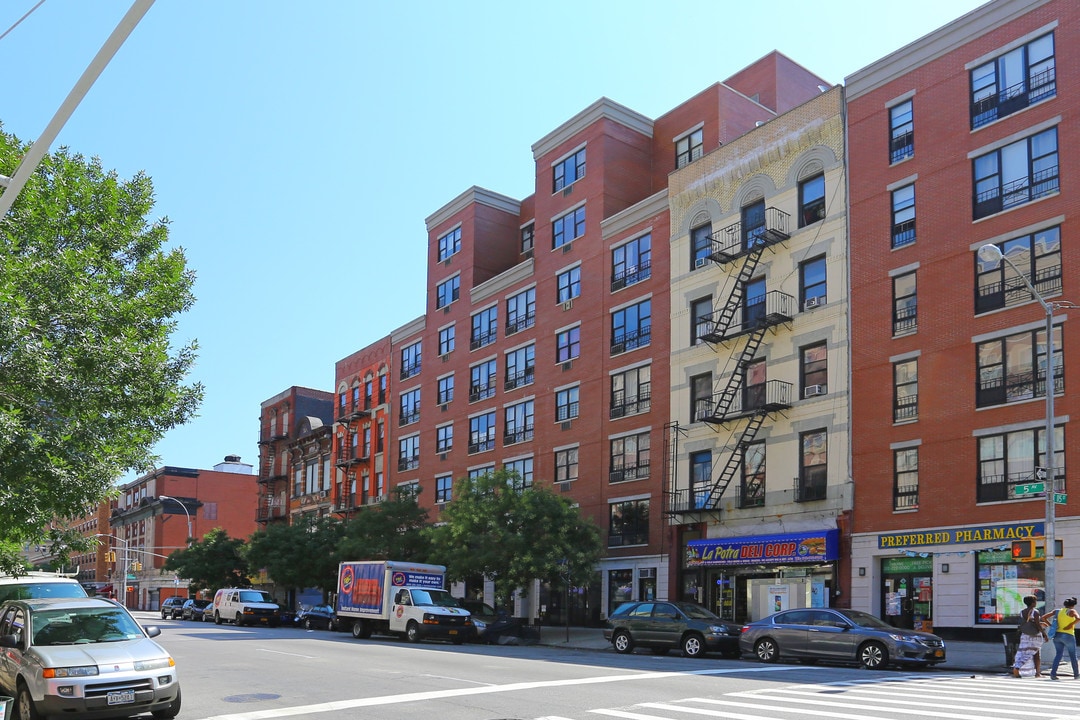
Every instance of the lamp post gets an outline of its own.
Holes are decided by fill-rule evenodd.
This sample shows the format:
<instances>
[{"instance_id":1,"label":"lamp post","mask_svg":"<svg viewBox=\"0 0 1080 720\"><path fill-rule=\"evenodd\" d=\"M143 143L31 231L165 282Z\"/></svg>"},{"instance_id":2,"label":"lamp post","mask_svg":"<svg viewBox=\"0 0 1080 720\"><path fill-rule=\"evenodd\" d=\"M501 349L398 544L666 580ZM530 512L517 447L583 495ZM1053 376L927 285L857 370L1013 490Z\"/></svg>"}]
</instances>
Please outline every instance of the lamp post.
<instances>
[{"instance_id":1,"label":"lamp post","mask_svg":"<svg viewBox=\"0 0 1080 720\"><path fill-rule=\"evenodd\" d=\"M1055 532L1056 508L1054 496L1056 489L1054 420L1055 358L1055 348L1053 340L1053 321L1054 305L1046 301L1025 274L994 244L985 244L978 249L978 256L984 262L996 268L1003 261L1013 269L1045 311L1046 352L1045 393L1045 486L1046 496L1044 530L1045 541L1044 560L1044 582L1045 608L1056 607L1056 541Z\"/></svg>"},{"instance_id":2,"label":"lamp post","mask_svg":"<svg viewBox=\"0 0 1080 720\"><path fill-rule=\"evenodd\" d=\"M166 495L158 495L159 500L171 500L179 504L184 511L187 518L187 537L189 538L193 537L192 532L192 522L190 514L184 502L174 497Z\"/></svg>"}]
</instances>

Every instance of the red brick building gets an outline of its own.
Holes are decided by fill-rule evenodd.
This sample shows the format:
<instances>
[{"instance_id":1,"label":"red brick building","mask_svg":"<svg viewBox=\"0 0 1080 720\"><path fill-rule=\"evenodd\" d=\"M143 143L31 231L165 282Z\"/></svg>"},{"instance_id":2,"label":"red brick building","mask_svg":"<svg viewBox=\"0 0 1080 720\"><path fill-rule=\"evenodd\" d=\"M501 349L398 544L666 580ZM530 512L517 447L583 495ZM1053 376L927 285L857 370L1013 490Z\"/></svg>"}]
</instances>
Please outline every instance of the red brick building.
<instances>
[{"instance_id":1,"label":"red brick building","mask_svg":"<svg viewBox=\"0 0 1080 720\"><path fill-rule=\"evenodd\" d=\"M1076 169L1077 101L1065 90L1080 68L1080 5L1066 1L999 0L985 5L847 78L849 130L853 472L856 494L852 547L852 606L875 613L897 625L978 634L1017 624L1021 596L1042 591L1043 562L1013 562L1009 540L1044 531L1045 499L1033 489L1037 468L1046 468L1046 313L1026 289L1021 271L1049 302L1080 299L1080 256L1067 240L1077 230L1077 197L1069 183ZM1070 358L1080 352L1080 334L1070 331L1070 310L1058 310L1054 322L1055 453L1051 464L1061 493L1065 488L1065 468L1079 461L1075 434L1068 428L1072 404L1068 388L1080 385L1080 372ZM1056 562L1058 601L1075 592L1080 572L1075 556L1080 543L1074 496L1057 508L1056 536L1064 541L1065 557ZM1000 248L1013 265L980 261L977 250L988 243Z\"/></svg>"},{"instance_id":2,"label":"red brick building","mask_svg":"<svg viewBox=\"0 0 1080 720\"><path fill-rule=\"evenodd\" d=\"M390 338L386 337L336 363L334 416L335 422L333 460L338 470L332 496L334 512L347 519L363 506L379 502L386 496L385 477L385 444L390 403Z\"/></svg>"}]
</instances>

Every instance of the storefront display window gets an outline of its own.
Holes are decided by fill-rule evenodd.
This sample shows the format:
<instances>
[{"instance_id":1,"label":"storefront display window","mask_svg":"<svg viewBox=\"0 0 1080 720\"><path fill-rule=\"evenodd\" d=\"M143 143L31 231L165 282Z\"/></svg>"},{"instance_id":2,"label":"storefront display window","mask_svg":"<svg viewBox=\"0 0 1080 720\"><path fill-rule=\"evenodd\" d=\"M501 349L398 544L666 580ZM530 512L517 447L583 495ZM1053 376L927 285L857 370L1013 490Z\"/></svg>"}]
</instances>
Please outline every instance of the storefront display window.
<instances>
[{"instance_id":1,"label":"storefront display window","mask_svg":"<svg viewBox=\"0 0 1080 720\"><path fill-rule=\"evenodd\" d=\"M609 603L608 613L609 615L622 603L632 600L633 582L633 569L626 569L624 570L611 570L608 575L609 581L609 593L608 591Z\"/></svg>"},{"instance_id":2,"label":"storefront display window","mask_svg":"<svg viewBox=\"0 0 1080 720\"><path fill-rule=\"evenodd\" d=\"M881 616L888 623L899 628L920 630L933 632L933 558L928 557L903 557L882 559L882 600L883 606Z\"/></svg>"},{"instance_id":3,"label":"storefront display window","mask_svg":"<svg viewBox=\"0 0 1080 720\"><path fill-rule=\"evenodd\" d=\"M977 574L976 621L980 624L996 624L1015 625L1020 623L1020 612L1024 608L1023 597L1034 594L1039 600L1039 605L1044 604L1044 562L1014 562L1008 549L977 552Z\"/></svg>"}]
</instances>

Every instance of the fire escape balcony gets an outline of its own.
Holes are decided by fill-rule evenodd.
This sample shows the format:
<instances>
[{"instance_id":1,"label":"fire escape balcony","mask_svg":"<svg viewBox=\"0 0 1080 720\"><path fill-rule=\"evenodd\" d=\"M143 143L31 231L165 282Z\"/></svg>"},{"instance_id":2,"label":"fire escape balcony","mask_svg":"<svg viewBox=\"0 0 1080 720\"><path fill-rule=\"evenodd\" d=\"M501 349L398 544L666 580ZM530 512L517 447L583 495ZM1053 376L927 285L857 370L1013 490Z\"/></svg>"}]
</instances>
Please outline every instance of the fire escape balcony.
<instances>
[{"instance_id":1,"label":"fire escape balcony","mask_svg":"<svg viewBox=\"0 0 1080 720\"><path fill-rule=\"evenodd\" d=\"M344 423L370 415L370 408L365 409L358 404L337 405L335 416L335 421Z\"/></svg>"},{"instance_id":2,"label":"fire escape balcony","mask_svg":"<svg viewBox=\"0 0 1080 720\"><path fill-rule=\"evenodd\" d=\"M358 446L357 447L339 448L336 464L337 467L348 467L362 462L366 462L369 458L368 453Z\"/></svg>"},{"instance_id":3,"label":"fire escape balcony","mask_svg":"<svg viewBox=\"0 0 1080 720\"><path fill-rule=\"evenodd\" d=\"M761 385L750 386L735 394L728 408L724 411L721 400L723 393L718 393L708 398L698 399L695 408L695 420L717 425L733 420L760 414L766 414L790 408L792 404L792 383L776 380L770 380Z\"/></svg>"},{"instance_id":4,"label":"fire escape balcony","mask_svg":"<svg viewBox=\"0 0 1080 720\"><path fill-rule=\"evenodd\" d=\"M715 344L750 333L763 328L769 328L792 322L798 306L796 298L780 291L768 291L763 298L756 298L742 306L741 322L731 323L729 328L724 329L723 310L717 310L710 314L699 318L697 326L697 337L711 344Z\"/></svg>"},{"instance_id":5,"label":"fire escape balcony","mask_svg":"<svg viewBox=\"0 0 1080 720\"><path fill-rule=\"evenodd\" d=\"M744 227L741 221L732 224L713 233L711 241L711 252L709 257L716 263L722 265L733 261L759 247L771 245L785 241L790 237L789 228L790 215L774 207L768 207L765 211L765 223L760 225Z\"/></svg>"}]
</instances>

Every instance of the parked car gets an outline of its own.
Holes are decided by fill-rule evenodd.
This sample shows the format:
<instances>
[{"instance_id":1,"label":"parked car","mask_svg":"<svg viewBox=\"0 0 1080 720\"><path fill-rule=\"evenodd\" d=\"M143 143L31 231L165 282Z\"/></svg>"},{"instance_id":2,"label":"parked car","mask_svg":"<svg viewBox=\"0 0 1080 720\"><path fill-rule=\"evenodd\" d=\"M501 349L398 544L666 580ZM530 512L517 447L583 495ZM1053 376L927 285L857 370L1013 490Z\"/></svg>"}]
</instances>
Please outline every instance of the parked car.
<instances>
[{"instance_id":1,"label":"parked car","mask_svg":"<svg viewBox=\"0 0 1080 720\"><path fill-rule=\"evenodd\" d=\"M203 622L215 622L215 607L211 601L206 607L202 609L202 613L201 618Z\"/></svg>"},{"instance_id":2,"label":"parked car","mask_svg":"<svg viewBox=\"0 0 1080 720\"><path fill-rule=\"evenodd\" d=\"M0 666L0 689L15 698L14 715L22 719L63 715L73 717L129 716L151 712L155 718L175 718L181 710L181 691L173 658L151 638L161 634L158 627L141 628L129 612L116 602L101 598L54 598L46 599L11 600L0 606L0 646L3 650Z\"/></svg>"},{"instance_id":3,"label":"parked car","mask_svg":"<svg viewBox=\"0 0 1080 720\"><path fill-rule=\"evenodd\" d=\"M296 613L295 623L309 630L318 629L337 630L338 622L336 613L333 607L327 604L319 604L310 606L302 606L300 611Z\"/></svg>"},{"instance_id":4,"label":"parked car","mask_svg":"<svg viewBox=\"0 0 1080 720\"><path fill-rule=\"evenodd\" d=\"M754 654L761 662L771 663L785 657L812 663L822 660L857 663L868 669L882 669L890 665L905 667L930 666L945 662L946 648L942 639L931 633L897 628L868 613L851 609L805 608L783 611L745 625L739 642L742 652Z\"/></svg>"},{"instance_id":5,"label":"parked car","mask_svg":"<svg viewBox=\"0 0 1080 720\"><path fill-rule=\"evenodd\" d=\"M184 603L181 609L181 619L188 620L202 621L204 618L204 612L205 608L212 605L212 601L203 599L187 599Z\"/></svg>"},{"instance_id":6,"label":"parked car","mask_svg":"<svg viewBox=\"0 0 1080 720\"><path fill-rule=\"evenodd\" d=\"M618 653L630 653L638 646L648 648L657 654L664 654L673 649L680 649L685 657L702 657L708 652L720 652L724 657L735 658L739 656L740 626L722 619L703 607L689 602L644 601L623 603L608 618L603 637L611 642Z\"/></svg>"},{"instance_id":7,"label":"parked car","mask_svg":"<svg viewBox=\"0 0 1080 720\"><path fill-rule=\"evenodd\" d=\"M492 642L496 624L501 620L506 621L506 613L499 613L492 606L478 600L459 599L460 606L469 611L476 630L474 640L480 642ZM492 635L487 635L488 627L493 629Z\"/></svg>"},{"instance_id":8,"label":"parked car","mask_svg":"<svg viewBox=\"0 0 1080 720\"><path fill-rule=\"evenodd\" d=\"M248 624L264 624L276 628L280 623L280 608L269 593L261 590L246 588L224 588L216 591L213 603L215 610L214 623L233 622L239 627Z\"/></svg>"},{"instance_id":9,"label":"parked car","mask_svg":"<svg viewBox=\"0 0 1080 720\"><path fill-rule=\"evenodd\" d=\"M178 596L173 596L165 599L160 606L160 612L162 620L169 619L179 619L182 614L182 609L184 604L189 598Z\"/></svg>"},{"instance_id":10,"label":"parked car","mask_svg":"<svg viewBox=\"0 0 1080 720\"><path fill-rule=\"evenodd\" d=\"M38 571L31 571L25 574L17 576L0 575L0 602L12 599L59 597L69 598L84 597L88 595L85 588L73 577L61 574Z\"/></svg>"}]
</instances>

